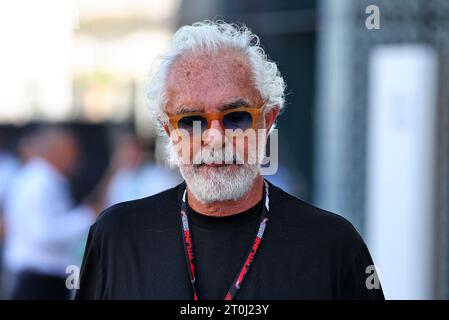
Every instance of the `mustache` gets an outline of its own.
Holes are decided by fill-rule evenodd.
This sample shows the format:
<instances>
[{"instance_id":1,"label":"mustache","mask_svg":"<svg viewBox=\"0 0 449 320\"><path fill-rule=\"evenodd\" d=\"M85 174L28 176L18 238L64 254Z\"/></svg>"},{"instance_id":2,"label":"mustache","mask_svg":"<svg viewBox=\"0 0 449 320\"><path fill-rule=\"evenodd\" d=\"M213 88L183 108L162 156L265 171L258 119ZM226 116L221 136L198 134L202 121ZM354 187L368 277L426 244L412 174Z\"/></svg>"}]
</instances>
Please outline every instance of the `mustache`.
<instances>
[{"instance_id":1,"label":"mustache","mask_svg":"<svg viewBox=\"0 0 449 320\"><path fill-rule=\"evenodd\" d=\"M233 151L229 152L225 149L218 150L216 149L210 150L202 150L193 156L193 164L198 167L203 165L212 164L244 164L244 156L234 152Z\"/></svg>"}]
</instances>

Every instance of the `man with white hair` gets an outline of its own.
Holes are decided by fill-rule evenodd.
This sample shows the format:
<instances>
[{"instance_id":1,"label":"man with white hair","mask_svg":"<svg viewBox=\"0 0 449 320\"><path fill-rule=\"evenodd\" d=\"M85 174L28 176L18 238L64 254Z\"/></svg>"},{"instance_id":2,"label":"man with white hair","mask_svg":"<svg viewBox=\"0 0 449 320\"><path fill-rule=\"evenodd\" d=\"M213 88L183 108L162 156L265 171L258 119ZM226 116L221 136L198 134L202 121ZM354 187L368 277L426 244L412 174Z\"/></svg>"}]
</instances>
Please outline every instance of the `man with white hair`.
<instances>
[{"instance_id":1,"label":"man with white hair","mask_svg":"<svg viewBox=\"0 0 449 320\"><path fill-rule=\"evenodd\" d=\"M265 180L261 174L266 139L284 105L284 81L275 63L269 60L259 44L258 37L245 27L227 23L206 21L182 27L175 33L149 88L150 106L152 113L170 139L171 161L177 164L185 181L176 187L147 198L117 204L103 212L91 228L85 252L77 299L362 299L383 299L383 293L374 270L370 255L363 241L351 224L340 216L323 211L288 194Z\"/></svg>"}]
</instances>

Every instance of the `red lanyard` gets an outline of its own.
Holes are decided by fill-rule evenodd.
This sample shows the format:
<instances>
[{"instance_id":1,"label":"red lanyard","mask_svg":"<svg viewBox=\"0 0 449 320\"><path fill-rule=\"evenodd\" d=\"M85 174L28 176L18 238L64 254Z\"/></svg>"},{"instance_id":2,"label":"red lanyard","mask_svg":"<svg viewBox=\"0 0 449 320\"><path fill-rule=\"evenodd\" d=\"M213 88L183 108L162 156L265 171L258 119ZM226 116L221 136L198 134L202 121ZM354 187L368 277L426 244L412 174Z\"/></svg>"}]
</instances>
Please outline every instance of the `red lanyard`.
<instances>
[{"instance_id":1,"label":"red lanyard","mask_svg":"<svg viewBox=\"0 0 449 320\"><path fill-rule=\"evenodd\" d=\"M249 249L246 257L240 269L230 287L225 297L225 300L233 300L237 294L250 269L253 261L258 251L268 219L269 205L268 188L268 184L265 180L265 203L262 207L262 212L257 233ZM183 239L186 261L193 290L193 299L198 301L198 296L195 284L195 276L196 272L194 262L193 245L191 235L186 202L186 189L184 192L182 199L181 214L183 230Z\"/></svg>"}]
</instances>

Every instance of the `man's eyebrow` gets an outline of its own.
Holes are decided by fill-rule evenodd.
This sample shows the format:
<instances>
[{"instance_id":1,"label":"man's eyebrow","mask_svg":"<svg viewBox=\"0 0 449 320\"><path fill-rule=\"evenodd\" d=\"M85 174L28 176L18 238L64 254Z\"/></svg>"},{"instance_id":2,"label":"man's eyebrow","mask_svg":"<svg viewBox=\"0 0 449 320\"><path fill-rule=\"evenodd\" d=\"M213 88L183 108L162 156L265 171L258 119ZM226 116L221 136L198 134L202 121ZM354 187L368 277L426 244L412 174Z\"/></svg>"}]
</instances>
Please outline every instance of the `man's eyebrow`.
<instances>
[{"instance_id":1,"label":"man's eyebrow","mask_svg":"<svg viewBox=\"0 0 449 320\"><path fill-rule=\"evenodd\" d=\"M219 109L221 111L242 107L248 107L252 106L245 100L243 99L239 99L228 103L226 103L220 106ZM185 113L198 112L200 112L204 111L200 108L192 107L190 107L186 105L181 105L175 113L177 115Z\"/></svg>"},{"instance_id":2,"label":"man's eyebrow","mask_svg":"<svg viewBox=\"0 0 449 320\"><path fill-rule=\"evenodd\" d=\"M174 113L177 115L185 113L197 112L201 112L202 110L199 108L191 107L184 105L183 105Z\"/></svg>"},{"instance_id":3,"label":"man's eyebrow","mask_svg":"<svg viewBox=\"0 0 449 320\"><path fill-rule=\"evenodd\" d=\"M222 111L226 110L231 109L242 107L249 107L250 105L246 100L242 99L238 99L238 100L228 103L222 105L219 109Z\"/></svg>"}]
</instances>

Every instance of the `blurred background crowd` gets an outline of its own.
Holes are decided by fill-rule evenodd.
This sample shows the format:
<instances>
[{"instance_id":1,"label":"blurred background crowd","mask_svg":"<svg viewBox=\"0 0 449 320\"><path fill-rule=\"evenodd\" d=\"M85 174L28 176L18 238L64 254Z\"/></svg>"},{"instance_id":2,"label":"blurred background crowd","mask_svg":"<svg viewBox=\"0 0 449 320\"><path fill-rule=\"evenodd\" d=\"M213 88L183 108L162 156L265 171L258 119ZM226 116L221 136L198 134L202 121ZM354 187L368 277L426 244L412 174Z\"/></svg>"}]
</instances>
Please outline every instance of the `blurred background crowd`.
<instances>
[{"instance_id":1,"label":"blurred background crowd","mask_svg":"<svg viewBox=\"0 0 449 320\"><path fill-rule=\"evenodd\" d=\"M182 180L177 171L166 167L164 138L158 134L146 106L146 88L155 58L162 53L171 35L179 26L201 20L219 18L229 22L243 22L257 34L270 58L277 62L288 86L286 110L279 118L279 169L276 175L267 178L295 196L343 216L353 223L370 247L387 299L449 299L449 89L449 2L445 0L256 0L109 0L14 0L0 4L0 245L2 255L0 293L3 298L31 298L46 294L63 298L66 292L58 292L67 266L80 264L88 229L102 210L116 203L150 195L176 185ZM377 6L380 19L377 27L369 28L370 15L377 12L366 9L371 5Z\"/></svg>"}]
</instances>

